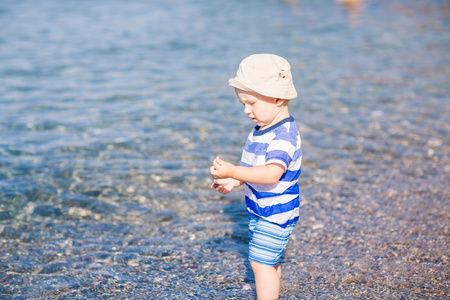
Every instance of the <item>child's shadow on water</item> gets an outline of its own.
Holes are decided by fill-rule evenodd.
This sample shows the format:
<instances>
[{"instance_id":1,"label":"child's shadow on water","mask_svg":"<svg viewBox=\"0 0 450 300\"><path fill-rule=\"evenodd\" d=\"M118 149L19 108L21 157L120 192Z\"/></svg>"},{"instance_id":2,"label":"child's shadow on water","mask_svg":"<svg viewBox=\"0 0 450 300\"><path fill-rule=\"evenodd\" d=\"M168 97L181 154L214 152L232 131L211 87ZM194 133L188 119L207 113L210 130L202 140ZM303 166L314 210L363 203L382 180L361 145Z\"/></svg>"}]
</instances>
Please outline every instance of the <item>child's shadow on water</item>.
<instances>
[{"instance_id":1,"label":"child's shadow on water","mask_svg":"<svg viewBox=\"0 0 450 300\"><path fill-rule=\"evenodd\" d=\"M244 271L244 274L240 274L240 276L244 276L244 283L249 284L254 284L254 278L252 270L248 260L248 244L249 240L248 233L248 214L246 210L246 206L242 199L242 195L231 201L231 202L223 206L223 215L232 223L227 225L227 232L224 237L220 238L220 243L215 247L218 251L227 252L233 254L237 253L244 262L244 267L240 266L237 268ZM227 200L231 200L228 197ZM217 239L215 241L217 244Z\"/></svg>"}]
</instances>

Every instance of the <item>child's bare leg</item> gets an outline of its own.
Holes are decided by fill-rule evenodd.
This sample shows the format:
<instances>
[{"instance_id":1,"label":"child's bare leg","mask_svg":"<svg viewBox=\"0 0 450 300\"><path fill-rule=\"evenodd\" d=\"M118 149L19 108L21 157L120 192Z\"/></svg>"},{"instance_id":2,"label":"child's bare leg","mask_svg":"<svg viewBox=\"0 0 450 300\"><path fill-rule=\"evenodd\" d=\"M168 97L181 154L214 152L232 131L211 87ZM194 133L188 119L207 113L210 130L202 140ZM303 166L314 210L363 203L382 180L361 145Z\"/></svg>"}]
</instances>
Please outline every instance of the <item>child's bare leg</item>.
<instances>
[{"instance_id":1,"label":"child's bare leg","mask_svg":"<svg viewBox=\"0 0 450 300\"><path fill-rule=\"evenodd\" d=\"M250 264L254 273L256 289L257 297L258 300L274 300L279 298L279 295L281 283L281 269L280 264L273 266L269 266L261 264L254 262L250 262Z\"/></svg>"},{"instance_id":2,"label":"child's bare leg","mask_svg":"<svg viewBox=\"0 0 450 300\"><path fill-rule=\"evenodd\" d=\"M276 269L279 276L281 282L281 264L279 263L273 267Z\"/></svg>"}]
</instances>

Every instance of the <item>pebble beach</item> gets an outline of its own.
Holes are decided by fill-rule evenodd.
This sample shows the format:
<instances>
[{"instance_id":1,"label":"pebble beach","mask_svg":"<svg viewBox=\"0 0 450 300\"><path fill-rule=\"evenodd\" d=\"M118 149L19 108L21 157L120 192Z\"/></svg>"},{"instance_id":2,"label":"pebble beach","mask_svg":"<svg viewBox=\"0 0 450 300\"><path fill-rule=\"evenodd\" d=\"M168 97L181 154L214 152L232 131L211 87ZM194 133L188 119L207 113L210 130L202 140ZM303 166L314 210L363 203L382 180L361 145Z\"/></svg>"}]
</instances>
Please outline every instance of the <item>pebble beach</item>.
<instances>
[{"instance_id":1,"label":"pebble beach","mask_svg":"<svg viewBox=\"0 0 450 300\"><path fill-rule=\"evenodd\" d=\"M282 299L449 299L450 197L449 95L450 3L442 0L346 1L319 0L315 1L155 1L8 1L0 2L0 215L0 299L255 299L254 278L247 260L247 216L242 187L225 196L211 190L210 164L216 155L237 164L247 136L254 124L246 117L227 79L234 76L240 60L253 53L276 53L290 62L299 97L291 101L289 110L299 126L303 148L300 218L282 259Z\"/></svg>"}]
</instances>

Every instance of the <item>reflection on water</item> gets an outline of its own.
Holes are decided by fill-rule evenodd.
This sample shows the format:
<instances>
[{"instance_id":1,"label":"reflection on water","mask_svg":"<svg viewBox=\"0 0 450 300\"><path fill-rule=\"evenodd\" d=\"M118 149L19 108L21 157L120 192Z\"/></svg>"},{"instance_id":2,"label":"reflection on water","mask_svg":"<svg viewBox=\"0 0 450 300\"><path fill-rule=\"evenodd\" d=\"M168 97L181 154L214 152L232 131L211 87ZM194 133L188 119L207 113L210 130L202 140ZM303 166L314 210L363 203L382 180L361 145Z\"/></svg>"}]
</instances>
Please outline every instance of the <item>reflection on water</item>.
<instances>
[{"instance_id":1,"label":"reflection on water","mask_svg":"<svg viewBox=\"0 0 450 300\"><path fill-rule=\"evenodd\" d=\"M363 5L364 0L334 0L339 3L340 3L347 9L349 14L349 18L351 26L356 27L358 22L357 21L361 13L361 12Z\"/></svg>"},{"instance_id":2,"label":"reflection on water","mask_svg":"<svg viewBox=\"0 0 450 300\"><path fill-rule=\"evenodd\" d=\"M449 223L448 212L449 135L448 114L448 4L444 1L360 1L364 16L355 28L348 25L348 19L337 2L329 1L231 1L225 3L186 1L106 1L87 4L71 1L44 0L37 3L29 1L3 1L0 5L0 292L3 298L32 299L136 298L153 299L254 299L253 278L246 260L247 244L246 214L241 190L223 197L210 190L209 164L217 154L230 161L237 160L251 126L227 83L239 62L251 53L271 51L289 59L300 96L289 105L299 125L304 144L304 166L301 177L301 219L285 252L282 296L286 299L425 298L443 299L449 292L446 282Z\"/></svg>"}]
</instances>

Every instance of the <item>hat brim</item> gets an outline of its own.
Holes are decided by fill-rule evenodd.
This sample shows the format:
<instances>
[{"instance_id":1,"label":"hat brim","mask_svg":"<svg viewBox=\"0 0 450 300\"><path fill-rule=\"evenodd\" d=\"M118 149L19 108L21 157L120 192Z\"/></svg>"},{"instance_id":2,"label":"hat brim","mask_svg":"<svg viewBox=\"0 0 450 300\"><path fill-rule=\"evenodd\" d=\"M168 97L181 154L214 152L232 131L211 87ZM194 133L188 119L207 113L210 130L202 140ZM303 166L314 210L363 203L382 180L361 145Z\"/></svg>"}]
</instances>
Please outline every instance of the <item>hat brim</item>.
<instances>
[{"instance_id":1,"label":"hat brim","mask_svg":"<svg viewBox=\"0 0 450 300\"><path fill-rule=\"evenodd\" d=\"M229 85L236 88L246 91L253 91L264 96L280 99L290 100L296 98L298 94L297 93L293 85L286 86L282 86L276 85L278 86L262 85L254 85L246 83L239 81L235 78L229 78Z\"/></svg>"}]
</instances>

